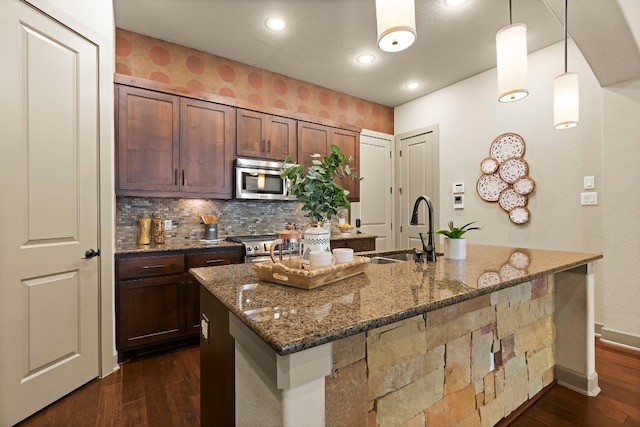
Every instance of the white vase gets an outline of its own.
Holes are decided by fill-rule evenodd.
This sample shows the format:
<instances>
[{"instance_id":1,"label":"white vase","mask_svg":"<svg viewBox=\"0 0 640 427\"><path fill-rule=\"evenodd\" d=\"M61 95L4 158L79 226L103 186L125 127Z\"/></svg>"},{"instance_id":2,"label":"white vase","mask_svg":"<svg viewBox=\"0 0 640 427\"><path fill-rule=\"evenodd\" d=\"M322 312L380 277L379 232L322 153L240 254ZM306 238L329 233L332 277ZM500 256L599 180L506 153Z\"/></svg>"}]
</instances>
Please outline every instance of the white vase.
<instances>
[{"instance_id":1,"label":"white vase","mask_svg":"<svg viewBox=\"0 0 640 427\"><path fill-rule=\"evenodd\" d=\"M466 239L462 238L452 239L454 238L445 238L444 245L444 257L447 259L458 260L462 260L466 259Z\"/></svg>"},{"instance_id":2,"label":"white vase","mask_svg":"<svg viewBox=\"0 0 640 427\"><path fill-rule=\"evenodd\" d=\"M302 256L302 262L303 266L309 266L310 262L309 260L311 251L326 251L331 252L330 243L330 231L320 226L307 228L304 232L302 244L303 255Z\"/></svg>"}]
</instances>

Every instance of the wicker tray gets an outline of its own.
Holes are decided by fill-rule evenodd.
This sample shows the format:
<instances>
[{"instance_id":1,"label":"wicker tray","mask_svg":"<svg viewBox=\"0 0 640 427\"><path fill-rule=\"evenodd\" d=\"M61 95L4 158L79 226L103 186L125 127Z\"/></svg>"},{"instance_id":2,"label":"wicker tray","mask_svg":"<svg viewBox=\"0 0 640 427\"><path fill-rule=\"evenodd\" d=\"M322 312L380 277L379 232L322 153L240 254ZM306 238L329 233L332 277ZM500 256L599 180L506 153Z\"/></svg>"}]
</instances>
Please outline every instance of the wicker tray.
<instances>
[{"instance_id":1,"label":"wicker tray","mask_svg":"<svg viewBox=\"0 0 640 427\"><path fill-rule=\"evenodd\" d=\"M292 268L280 263L266 262L253 264L255 272L261 280L309 290L345 279L364 272L370 263L370 258L358 256L354 256L353 261L315 270L308 270Z\"/></svg>"}]
</instances>

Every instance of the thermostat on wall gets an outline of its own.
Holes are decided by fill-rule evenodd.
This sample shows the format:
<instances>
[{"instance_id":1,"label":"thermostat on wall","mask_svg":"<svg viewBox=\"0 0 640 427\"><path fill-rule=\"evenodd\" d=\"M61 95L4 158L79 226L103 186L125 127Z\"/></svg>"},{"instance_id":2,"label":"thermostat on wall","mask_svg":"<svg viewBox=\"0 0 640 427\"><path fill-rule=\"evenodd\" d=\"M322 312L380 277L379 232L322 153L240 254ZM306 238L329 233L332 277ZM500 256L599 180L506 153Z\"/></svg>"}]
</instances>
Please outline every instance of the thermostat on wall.
<instances>
[{"instance_id":1,"label":"thermostat on wall","mask_svg":"<svg viewBox=\"0 0 640 427\"><path fill-rule=\"evenodd\" d=\"M453 197L453 205L454 209L463 209L464 207L464 195L460 194L454 194Z\"/></svg>"},{"instance_id":2,"label":"thermostat on wall","mask_svg":"<svg viewBox=\"0 0 640 427\"><path fill-rule=\"evenodd\" d=\"M453 183L452 186L452 191L455 195L456 194L464 193L464 183Z\"/></svg>"}]
</instances>

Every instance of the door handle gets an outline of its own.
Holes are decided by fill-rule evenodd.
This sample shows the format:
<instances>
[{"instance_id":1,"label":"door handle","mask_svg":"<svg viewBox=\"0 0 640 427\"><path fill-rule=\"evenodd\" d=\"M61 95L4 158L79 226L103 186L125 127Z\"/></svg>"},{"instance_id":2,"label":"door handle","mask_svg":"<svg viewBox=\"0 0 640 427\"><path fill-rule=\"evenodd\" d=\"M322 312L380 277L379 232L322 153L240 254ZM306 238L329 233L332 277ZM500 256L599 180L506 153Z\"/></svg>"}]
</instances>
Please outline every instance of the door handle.
<instances>
[{"instance_id":1,"label":"door handle","mask_svg":"<svg viewBox=\"0 0 640 427\"><path fill-rule=\"evenodd\" d=\"M100 255L100 250L98 249L97 251L93 249L90 249L86 251L85 252L84 256L85 255L82 259L90 259L96 257Z\"/></svg>"}]
</instances>

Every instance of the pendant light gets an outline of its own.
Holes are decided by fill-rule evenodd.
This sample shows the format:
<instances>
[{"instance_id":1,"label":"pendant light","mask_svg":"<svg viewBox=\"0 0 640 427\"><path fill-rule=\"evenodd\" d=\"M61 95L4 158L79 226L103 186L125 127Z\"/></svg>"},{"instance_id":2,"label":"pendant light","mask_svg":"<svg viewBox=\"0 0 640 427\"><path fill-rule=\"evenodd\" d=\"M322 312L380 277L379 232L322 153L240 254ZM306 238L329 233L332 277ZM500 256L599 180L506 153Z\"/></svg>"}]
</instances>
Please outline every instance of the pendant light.
<instances>
[{"instance_id":1,"label":"pendant light","mask_svg":"<svg viewBox=\"0 0 640 427\"><path fill-rule=\"evenodd\" d=\"M496 34L497 70L498 84L499 102L511 102L519 100L528 95L527 84L527 27L524 23L513 24L512 19L512 13L511 0L509 0L509 25L499 30Z\"/></svg>"},{"instance_id":2,"label":"pendant light","mask_svg":"<svg viewBox=\"0 0 640 427\"><path fill-rule=\"evenodd\" d=\"M376 15L378 39L378 45L381 50L388 52L397 52L405 49L412 45L416 38L415 9L414 0L376 0Z\"/></svg>"},{"instance_id":3,"label":"pendant light","mask_svg":"<svg viewBox=\"0 0 640 427\"><path fill-rule=\"evenodd\" d=\"M577 73L568 73L567 70L567 20L568 14L567 12L568 0L565 0L564 33L564 73L556 77L554 81L554 125L555 129L565 129L574 127L579 124L579 77Z\"/></svg>"}]
</instances>

